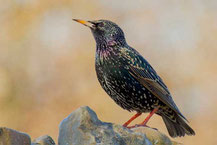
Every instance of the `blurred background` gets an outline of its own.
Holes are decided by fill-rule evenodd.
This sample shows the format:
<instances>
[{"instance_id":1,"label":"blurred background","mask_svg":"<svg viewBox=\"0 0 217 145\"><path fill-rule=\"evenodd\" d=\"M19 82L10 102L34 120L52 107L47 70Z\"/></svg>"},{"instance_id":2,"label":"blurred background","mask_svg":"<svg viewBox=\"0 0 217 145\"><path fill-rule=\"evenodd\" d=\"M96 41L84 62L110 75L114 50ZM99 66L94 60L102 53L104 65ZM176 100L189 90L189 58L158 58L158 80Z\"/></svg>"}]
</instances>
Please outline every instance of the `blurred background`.
<instances>
[{"instance_id":1,"label":"blurred background","mask_svg":"<svg viewBox=\"0 0 217 145\"><path fill-rule=\"evenodd\" d=\"M115 22L124 30L128 44L137 49L152 65L168 86L176 103L182 112L188 119L192 127L196 132L196 136L192 137L188 137L173 139L179 142L189 145L212 145L217 144L217 108L216 104L217 100L217 8L217 0L191 0L187 1L169 0L163 0L159 1L155 0L139 0L135 1L129 0L122 1L100 0L27 0L0 0L0 114L0 126L4 126L28 133L34 138L45 134L49 134L57 141L59 123L74 110L79 107L86 105L94 109L102 121L117 123L122 124L130 118L134 113L130 113L122 109L113 102L101 88L97 80L94 67L95 43L94 39L89 29L73 21L72 18L77 18L86 20L107 19ZM155 115L148 124L158 129L162 132L168 135L166 128L161 118ZM146 114L133 123L137 123L143 120Z\"/></svg>"}]
</instances>

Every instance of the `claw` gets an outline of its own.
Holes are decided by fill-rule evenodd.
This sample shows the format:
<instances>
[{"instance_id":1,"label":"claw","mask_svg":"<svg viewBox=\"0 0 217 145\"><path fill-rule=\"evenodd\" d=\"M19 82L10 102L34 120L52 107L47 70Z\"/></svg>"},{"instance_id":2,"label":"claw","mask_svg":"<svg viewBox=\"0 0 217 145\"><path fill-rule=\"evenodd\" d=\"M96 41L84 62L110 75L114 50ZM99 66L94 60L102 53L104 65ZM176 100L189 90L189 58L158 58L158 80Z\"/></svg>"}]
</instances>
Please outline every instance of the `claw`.
<instances>
[{"instance_id":1,"label":"claw","mask_svg":"<svg viewBox=\"0 0 217 145\"><path fill-rule=\"evenodd\" d=\"M152 128L150 127L145 124L137 124L135 125L126 127L129 129L140 127L145 127Z\"/></svg>"},{"instance_id":2,"label":"claw","mask_svg":"<svg viewBox=\"0 0 217 145\"><path fill-rule=\"evenodd\" d=\"M131 129L139 127L145 127L150 128L155 130L159 130L157 128L153 128L148 126L144 124L137 124L133 126L129 126L126 128Z\"/></svg>"}]
</instances>

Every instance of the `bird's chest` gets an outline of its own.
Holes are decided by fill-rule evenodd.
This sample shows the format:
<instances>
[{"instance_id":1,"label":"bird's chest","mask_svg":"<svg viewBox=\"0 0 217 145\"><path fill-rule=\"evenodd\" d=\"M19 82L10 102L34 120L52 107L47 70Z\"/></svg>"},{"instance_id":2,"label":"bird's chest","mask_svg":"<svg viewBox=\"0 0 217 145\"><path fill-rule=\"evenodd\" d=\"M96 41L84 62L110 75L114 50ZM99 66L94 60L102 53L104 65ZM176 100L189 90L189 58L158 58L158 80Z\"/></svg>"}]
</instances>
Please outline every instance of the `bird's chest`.
<instances>
[{"instance_id":1,"label":"bird's chest","mask_svg":"<svg viewBox=\"0 0 217 145\"><path fill-rule=\"evenodd\" d=\"M132 97L130 97L130 96L138 94L138 90L137 90L140 86L138 82L133 78L132 77L127 70L127 66L123 63L111 61L112 62L106 63L102 63L100 64L96 63L96 69L97 77L102 87L107 93L110 97L111 96L117 103L121 98L122 102L127 101L131 101Z\"/></svg>"},{"instance_id":2,"label":"bird's chest","mask_svg":"<svg viewBox=\"0 0 217 145\"><path fill-rule=\"evenodd\" d=\"M125 78L124 69L125 69L124 66L122 66L118 60L110 59L98 60L101 58L97 59L96 58L95 66L97 77L99 81L103 88L107 91L109 90L109 87L116 89L116 86L120 86L122 82L123 78Z\"/></svg>"},{"instance_id":3,"label":"bird's chest","mask_svg":"<svg viewBox=\"0 0 217 145\"><path fill-rule=\"evenodd\" d=\"M128 67L124 64L123 60L119 60L118 58L109 58L102 60L98 60L101 58L97 58L99 59L96 59L95 65L97 77L100 83L103 88L110 96L115 94L123 92L123 88L127 85L126 80L128 79L129 75L126 71L126 67Z\"/></svg>"},{"instance_id":4,"label":"bird's chest","mask_svg":"<svg viewBox=\"0 0 217 145\"><path fill-rule=\"evenodd\" d=\"M121 78L123 74L122 73L124 70L126 66L124 61L123 60L120 55L119 56L117 51L116 53L113 49L112 51L100 51L96 53L95 63L95 67L98 79L99 79L100 83L104 81L105 82L110 81L114 81Z\"/></svg>"},{"instance_id":5,"label":"bird's chest","mask_svg":"<svg viewBox=\"0 0 217 145\"><path fill-rule=\"evenodd\" d=\"M116 62L112 61L108 63L97 63L97 60L95 66L96 69L97 77L102 87L109 96L118 104L123 108L129 110L140 110L140 112L142 108L143 112L145 112L150 110L152 109L151 104L155 101L151 93L140 84L135 78L131 76L127 68L129 66L121 61L121 65L120 66L120 61L116 61ZM150 100L152 102L147 102Z\"/></svg>"}]
</instances>

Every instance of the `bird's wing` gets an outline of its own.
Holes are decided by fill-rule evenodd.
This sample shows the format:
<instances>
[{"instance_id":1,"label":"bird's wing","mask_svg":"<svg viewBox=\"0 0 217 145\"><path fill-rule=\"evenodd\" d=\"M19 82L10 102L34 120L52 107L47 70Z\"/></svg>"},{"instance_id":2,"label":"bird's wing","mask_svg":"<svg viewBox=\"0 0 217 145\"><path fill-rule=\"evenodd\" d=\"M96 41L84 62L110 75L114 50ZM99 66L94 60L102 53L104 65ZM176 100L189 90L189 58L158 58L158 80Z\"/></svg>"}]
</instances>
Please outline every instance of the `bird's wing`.
<instances>
[{"instance_id":1,"label":"bird's wing","mask_svg":"<svg viewBox=\"0 0 217 145\"><path fill-rule=\"evenodd\" d=\"M125 58L129 60L129 71L132 76L133 77L137 80L147 89L166 105L177 113L181 116L186 120L187 120L181 113L176 105L173 100L169 91L167 87L163 82L161 78L159 77L155 71L151 66L136 50L133 49L132 48L130 52L129 49L122 49L122 54Z\"/></svg>"},{"instance_id":2,"label":"bird's wing","mask_svg":"<svg viewBox=\"0 0 217 145\"><path fill-rule=\"evenodd\" d=\"M136 79L147 89L166 105L177 113L181 115L185 120L187 120L181 113L172 99L171 95L168 89L161 79L156 73L150 65L149 68L150 66L149 70L145 70L137 67L131 66L129 67L130 71L130 74Z\"/></svg>"}]
</instances>

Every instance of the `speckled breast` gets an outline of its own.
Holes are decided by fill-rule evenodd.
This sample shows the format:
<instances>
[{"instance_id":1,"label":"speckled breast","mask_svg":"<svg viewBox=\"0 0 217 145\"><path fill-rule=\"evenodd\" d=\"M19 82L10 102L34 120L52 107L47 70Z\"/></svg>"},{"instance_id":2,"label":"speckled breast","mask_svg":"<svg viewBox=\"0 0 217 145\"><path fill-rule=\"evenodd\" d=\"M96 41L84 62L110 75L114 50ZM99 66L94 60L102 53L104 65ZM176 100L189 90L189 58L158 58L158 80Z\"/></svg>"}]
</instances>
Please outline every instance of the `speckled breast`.
<instances>
[{"instance_id":1,"label":"speckled breast","mask_svg":"<svg viewBox=\"0 0 217 145\"><path fill-rule=\"evenodd\" d=\"M127 63L120 62L117 60L111 60L107 59L100 63L99 64L100 60L96 60L95 67L97 75L97 77L102 87L111 98L119 105L123 108L130 111L145 112L149 112L153 109L153 105L155 105L159 100L154 96L149 91L130 75L127 68Z\"/></svg>"}]
</instances>

